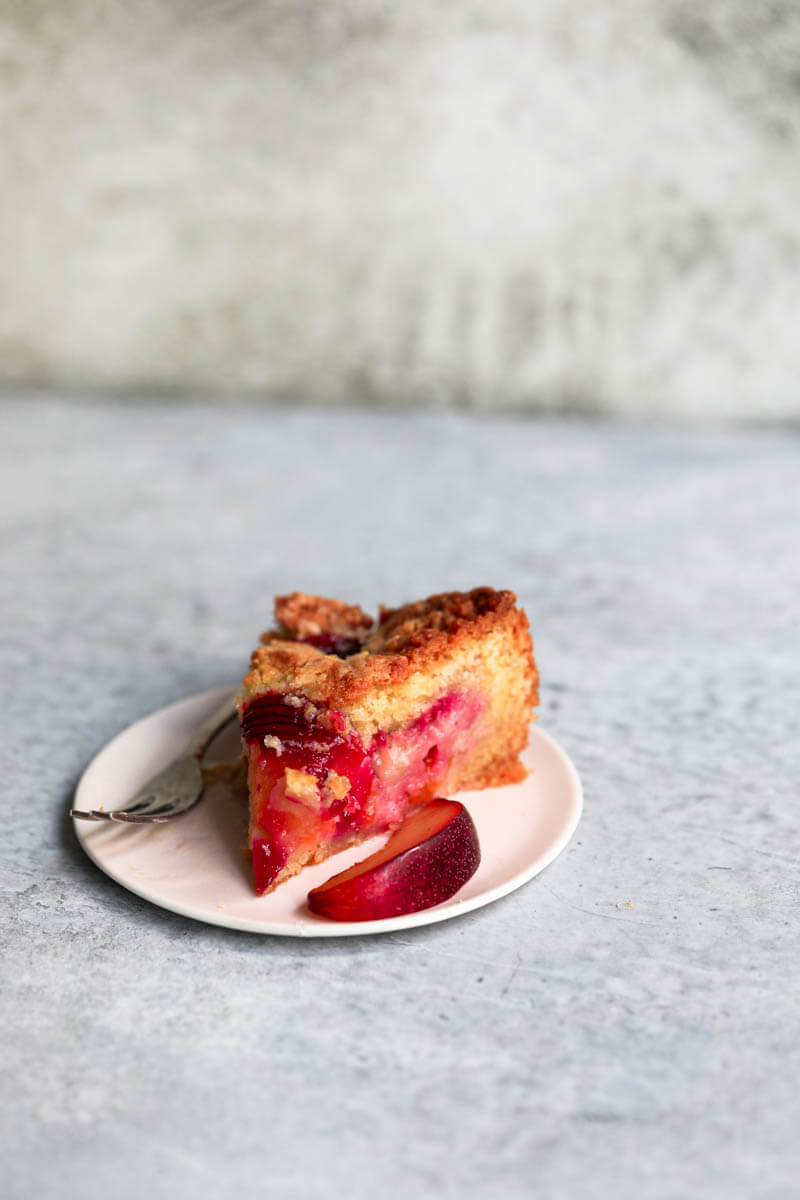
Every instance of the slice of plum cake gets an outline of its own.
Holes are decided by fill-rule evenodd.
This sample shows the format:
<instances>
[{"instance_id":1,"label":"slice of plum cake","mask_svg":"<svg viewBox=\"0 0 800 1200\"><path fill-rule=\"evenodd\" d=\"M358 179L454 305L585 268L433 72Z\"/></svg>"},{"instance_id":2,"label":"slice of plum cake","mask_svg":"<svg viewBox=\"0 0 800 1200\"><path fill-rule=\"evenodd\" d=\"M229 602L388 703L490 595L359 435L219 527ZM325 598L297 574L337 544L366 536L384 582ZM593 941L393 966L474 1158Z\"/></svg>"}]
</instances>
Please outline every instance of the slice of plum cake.
<instances>
[{"instance_id":1,"label":"slice of plum cake","mask_svg":"<svg viewBox=\"0 0 800 1200\"><path fill-rule=\"evenodd\" d=\"M250 839L256 892L265 894L307 865L400 824L411 809L439 795L521 781L527 773L518 758L527 741L532 706L538 704L538 679L527 618L511 592L479 587L468 593L448 592L394 609L382 609L377 623L355 605L299 593L275 599L276 629L263 635L244 682L239 704L250 800Z\"/></svg>"}]
</instances>

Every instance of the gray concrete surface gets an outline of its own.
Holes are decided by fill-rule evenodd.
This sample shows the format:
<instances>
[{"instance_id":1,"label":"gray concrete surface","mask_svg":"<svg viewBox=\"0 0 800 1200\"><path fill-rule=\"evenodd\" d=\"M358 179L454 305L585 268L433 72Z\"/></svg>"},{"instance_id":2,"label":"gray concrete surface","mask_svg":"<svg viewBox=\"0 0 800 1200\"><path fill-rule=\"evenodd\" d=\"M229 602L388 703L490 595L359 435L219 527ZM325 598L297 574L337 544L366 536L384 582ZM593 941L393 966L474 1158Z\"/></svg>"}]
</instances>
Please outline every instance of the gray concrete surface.
<instances>
[{"instance_id":1,"label":"gray concrete surface","mask_svg":"<svg viewBox=\"0 0 800 1200\"><path fill-rule=\"evenodd\" d=\"M0 385L136 392L247 394L385 406L435 403L448 406L771 419L798 419L800 271L800 8L795 0L616 0L537 0L470 0L432 4L427 0L141 0L137 2L20 0L0 8Z\"/></svg>"},{"instance_id":2,"label":"gray concrete surface","mask_svg":"<svg viewBox=\"0 0 800 1200\"><path fill-rule=\"evenodd\" d=\"M798 825L799 680L798 441L792 434L688 432L594 424L402 415L19 400L2 403L2 839L1 1173L6 1200L279 1195L287 1200L323 1197L550 1198L785 1200L800 1195ZM569 849L541 876L507 899L462 919L404 934L317 944L239 934L197 924L150 906L104 878L80 852L64 814L85 763L117 730L164 703L238 677L276 591L300 587L374 603L484 582L516 588L530 613L543 679L543 723L570 750L586 785L585 817Z\"/></svg>"}]
</instances>

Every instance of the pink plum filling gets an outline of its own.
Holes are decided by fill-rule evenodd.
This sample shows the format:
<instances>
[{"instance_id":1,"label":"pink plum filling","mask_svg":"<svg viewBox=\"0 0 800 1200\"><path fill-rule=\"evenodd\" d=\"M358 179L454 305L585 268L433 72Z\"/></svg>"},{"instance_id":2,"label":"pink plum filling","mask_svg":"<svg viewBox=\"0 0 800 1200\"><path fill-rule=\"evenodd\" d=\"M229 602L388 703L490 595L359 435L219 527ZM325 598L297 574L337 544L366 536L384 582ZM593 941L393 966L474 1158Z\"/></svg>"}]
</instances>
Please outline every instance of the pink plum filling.
<instances>
[{"instance_id":1,"label":"pink plum filling","mask_svg":"<svg viewBox=\"0 0 800 1200\"><path fill-rule=\"evenodd\" d=\"M242 732L248 748L251 819L250 831L256 891L262 895L286 866L303 865L322 846L328 854L360 837L383 831L402 822L410 806L431 800L444 781L452 765L460 763L474 746L476 726L485 706L485 699L475 693L453 691L440 698L403 730L375 735L368 750L340 712L318 708L297 696L269 692L250 701L242 715Z\"/></svg>"},{"instance_id":2,"label":"pink plum filling","mask_svg":"<svg viewBox=\"0 0 800 1200\"><path fill-rule=\"evenodd\" d=\"M452 691L440 698L405 729L391 734L380 732L374 738L371 747L371 757L377 783L375 790L376 817L379 828L383 829L399 823L404 817L409 804L433 799L453 763L459 764L475 744L474 728L485 707L485 699L476 693Z\"/></svg>"}]
</instances>

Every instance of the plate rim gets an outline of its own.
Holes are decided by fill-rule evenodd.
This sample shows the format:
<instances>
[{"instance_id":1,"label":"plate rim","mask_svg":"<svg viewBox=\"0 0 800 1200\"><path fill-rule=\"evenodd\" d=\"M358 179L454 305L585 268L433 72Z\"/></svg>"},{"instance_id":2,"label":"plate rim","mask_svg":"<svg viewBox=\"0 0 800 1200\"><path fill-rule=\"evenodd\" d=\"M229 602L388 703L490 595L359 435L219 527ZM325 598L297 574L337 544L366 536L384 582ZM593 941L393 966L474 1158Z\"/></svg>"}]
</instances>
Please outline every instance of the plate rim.
<instances>
[{"instance_id":1,"label":"plate rim","mask_svg":"<svg viewBox=\"0 0 800 1200\"><path fill-rule=\"evenodd\" d=\"M138 886L95 855L87 836L95 824L72 818L74 832L81 849L100 871L127 891L165 911L202 923L244 932L275 936L306 938L358 936L392 932L429 925L465 915L500 899L521 887L548 867L563 851L574 835L583 813L583 787L576 767L556 739L533 721L531 727L531 739L543 741L558 760L569 782L569 800L567 818L559 832L542 853L524 868L494 887L478 895L454 904L447 902L421 911L383 919L359 922L319 922L319 928L297 923L261 921L245 917L235 917L222 912L203 912L179 901L167 901L146 886ZM136 730L182 708L213 708L238 690L232 686L207 690L164 705L144 715L123 728L98 750L82 772L70 802L70 807L85 807L80 796L91 784L91 777L101 759L114 753L118 743Z\"/></svg>"}]
</instances>

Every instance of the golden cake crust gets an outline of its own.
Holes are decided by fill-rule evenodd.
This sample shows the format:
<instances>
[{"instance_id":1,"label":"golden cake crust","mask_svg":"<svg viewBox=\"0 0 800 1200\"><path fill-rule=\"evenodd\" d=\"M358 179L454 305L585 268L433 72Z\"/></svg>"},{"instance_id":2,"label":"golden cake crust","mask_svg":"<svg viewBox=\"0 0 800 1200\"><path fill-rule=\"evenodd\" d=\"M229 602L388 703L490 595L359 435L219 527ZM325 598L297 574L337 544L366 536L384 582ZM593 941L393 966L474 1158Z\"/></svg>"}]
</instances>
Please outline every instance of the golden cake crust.
<instances>
[{"instance_id":1,"label":"golden cake crust","mask_svg":"<svg viewBox=\"0 0 800 1200\"><path fill-rule=\"evenodd\" d=\"M274 607L276 621L283 632L288 632L299 638L326 633L341 635L360 635L373 626L375 620L356 605L349 605L336 599L314 596L299 592L276 597ZM263 640L281 636L281 632L263 634Z\"/></svg>"},{"instance_id":2,"label":"golden cake crust","mask_svg":"<svg viewBox=\"0 0 800 1200\"><path fill-rule=\"evenodd\" d=\"M516 608L515 593L483 587L467 592L446 592L390 610L382 610L381 624L365 639L362 651L342 660L301 642L288 640L279 633L265 633L262 644L252 655L251 670L243 681L244 702L263 691L297 691L314 702L338 709L348 709L375 692L393 691L418 674L429 674L464 656L471 646L500 631L513 640L523 661L527 660L528 704L538 704L538 676L533 658L528 621L524 612ZM298 632L312 623L315 627L311 632L353 632L354 628L363 631L369 619L359 607L295 592L276 601L276 617L286 629ZM326 622L338 622L338 629Z\"/></svg>"}]
</instances>

